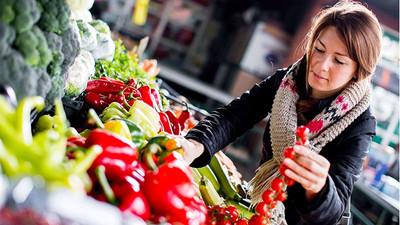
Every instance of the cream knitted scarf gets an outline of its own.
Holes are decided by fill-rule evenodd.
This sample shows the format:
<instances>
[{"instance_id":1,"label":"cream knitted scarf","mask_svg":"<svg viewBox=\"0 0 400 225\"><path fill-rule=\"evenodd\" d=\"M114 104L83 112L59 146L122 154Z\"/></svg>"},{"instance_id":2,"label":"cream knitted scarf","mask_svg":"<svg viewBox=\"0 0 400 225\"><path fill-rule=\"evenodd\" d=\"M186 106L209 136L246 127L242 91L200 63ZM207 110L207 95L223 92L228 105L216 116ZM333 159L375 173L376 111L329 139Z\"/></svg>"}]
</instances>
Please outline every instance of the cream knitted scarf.
<instances>
[{"instance_id":1,"label":"cream knitted scarf","mask_svg":"<svg viewBox=\"0 0 400 225\"><path fill-rule=\"evenodd\" d=\"M281 175L279 171L279 167L284 158L283 153L284 149L295 145L295 131L298 125L297 121L296 104L299 98L296 88L296 84L293 78L299 69L300 61L297 61L289 70L283 79L277 92L273 104L270 119L270 130L273 155L272 159L264 163L258 168L254 177L249 183L251 199L253 206L262 200L261 196L264 191L270 188L270 184L273 179ZM310 130L309 141L310 139L310 149L319 153L324 146L335 138L359 116L367 109L370 103L370 90L369 79L365 79L359 82L353 82L346 87L330 105L317 115L306 125ZM286 224L284 216L284 205L279 201L272 213L273 217L270 221L273 224Z\"/></svg>"}]
</instances>

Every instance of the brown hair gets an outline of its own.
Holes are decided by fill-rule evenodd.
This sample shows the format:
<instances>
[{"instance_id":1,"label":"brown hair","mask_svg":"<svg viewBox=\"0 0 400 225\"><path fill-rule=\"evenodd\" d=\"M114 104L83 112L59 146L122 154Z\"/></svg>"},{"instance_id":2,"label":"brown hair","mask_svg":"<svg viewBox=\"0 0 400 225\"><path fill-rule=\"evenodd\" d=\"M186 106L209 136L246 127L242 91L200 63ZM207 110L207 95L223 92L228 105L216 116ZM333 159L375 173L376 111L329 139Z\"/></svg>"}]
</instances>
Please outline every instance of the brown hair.
<instances>
[{"instance_id":1,"label":"brown hair","mask_svg":"<svg viewBox=\"0 0 400 225\"><path fill-rule=\"evenodd\" d=\"M356 82L370 77L374 72L381 50L381 45L382 33L380 25L375 15L365 6L358 2L347 0L342 0L335 4L334 6L323 9L315 18L306 38L307 44L306 48L307 62L310 62L311 53L313 49L315 41L323 30L329 26L332 26L336 28L338 36L346 46L349 53L349 57L357 63L356 76ZM299 102L298 106L302 112L309 110L312 103L308 104L307 102ZM309 64L307 65L306 80L307 91L308 89L307 79L309 68Z\"/></svg>"}]
</instances>

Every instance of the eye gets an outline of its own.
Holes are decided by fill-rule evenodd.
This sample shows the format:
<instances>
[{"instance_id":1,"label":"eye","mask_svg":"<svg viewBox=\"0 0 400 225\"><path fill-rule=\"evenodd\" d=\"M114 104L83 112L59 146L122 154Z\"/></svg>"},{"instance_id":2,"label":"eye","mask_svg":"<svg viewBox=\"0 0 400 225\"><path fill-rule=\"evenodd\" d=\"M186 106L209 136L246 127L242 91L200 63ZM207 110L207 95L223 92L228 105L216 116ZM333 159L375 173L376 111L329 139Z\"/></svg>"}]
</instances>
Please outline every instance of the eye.
<instances>
[{"instance_id":1,"label":"eye","mask_svg":"<svg viewBox=\"0 0 400 225\"><path fill-rule=\"evenodd\" d=\"M323 51L317 47L315 47L315 50L318 52L322 53Z\"/></svg>"},{"instance_id":2,"label":"eye","mask_svg":"<svg viewBox=\"0 0 400 225\"><path fill-rule=\"evenodd\" d=\"M337 63L343 65L345 63L337 59L335 59Z\"/></svg>"}]
</instances>

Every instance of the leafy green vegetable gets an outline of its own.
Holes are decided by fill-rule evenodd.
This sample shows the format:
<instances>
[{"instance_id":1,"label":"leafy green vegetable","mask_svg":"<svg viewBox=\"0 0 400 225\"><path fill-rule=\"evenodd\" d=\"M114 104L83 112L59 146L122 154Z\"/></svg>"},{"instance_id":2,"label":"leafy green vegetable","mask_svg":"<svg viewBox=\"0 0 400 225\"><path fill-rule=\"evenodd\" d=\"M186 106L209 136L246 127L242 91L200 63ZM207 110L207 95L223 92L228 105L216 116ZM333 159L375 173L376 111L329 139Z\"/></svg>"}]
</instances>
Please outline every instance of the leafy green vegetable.
<instances>
[{"instance_id":1,"label":"leafy green vegetable","mask_svg":"<svg viewBox=\"0 0 400 225\"><path fill-rule=\"evenodd\" d=\"M154 78L147 75L145 71L138 66L138 61L135 55L130 55L123 45L121 40L117 40L119 41L115 41L115 51L113 60L111 62L101 59L96 62L96 70L95 74L93 78L97 79L101 77L111 77L116 79L125 80L132 78L147 80L147 82L153 82Z\"/></svg>"}]
</instances>

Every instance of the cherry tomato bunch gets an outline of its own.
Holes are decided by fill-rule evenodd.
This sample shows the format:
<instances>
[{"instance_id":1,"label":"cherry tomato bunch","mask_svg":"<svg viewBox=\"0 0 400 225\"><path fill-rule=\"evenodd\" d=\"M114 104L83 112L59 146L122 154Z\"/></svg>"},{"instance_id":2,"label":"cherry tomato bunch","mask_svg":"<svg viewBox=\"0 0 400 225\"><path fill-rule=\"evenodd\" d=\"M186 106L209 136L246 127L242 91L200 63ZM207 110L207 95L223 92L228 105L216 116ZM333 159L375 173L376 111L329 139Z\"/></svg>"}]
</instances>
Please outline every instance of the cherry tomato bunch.
<instances>
[{"instance_id":1,"label":"cherry tomato bunch","mask_svg":"<svg viewBox=\"0 0 400 225\"><path fill-rule=\"evenodd\" d=\"M284 170L288 169L283 163L279 169L283 179L279 177L275 178L271 183L271 188L263 192L262 197L262 201L257 204L255 210L257 214L253 215L248 222L249 225L265 225L269 224L268 219L272 217L270 210L274 208L278 201L284 202L287 198L286 191L286 186L290 186L294 185L295 181L289 178L284 175ZM305 126L299 126L296 130L296 143L307 147L309 144L307 137L310 129ZM293 148L294 147L287 147L283 153L285 158L295 159L296 155Z\"/></svg>"},{"instance_id":2,"label":"cherry tomato bunch","mask_svg":"<svg viewBox=\"0 0 400 225\"><path fill-rule=\"evenodd\" d=\"M222 205L214 205L216 206L209 207L207 219L207 225L248 225L247 220L243 218L239 218L239 212L237 208L235 206L231 205L226 206Z\"/></svg>"}]
</instances>

